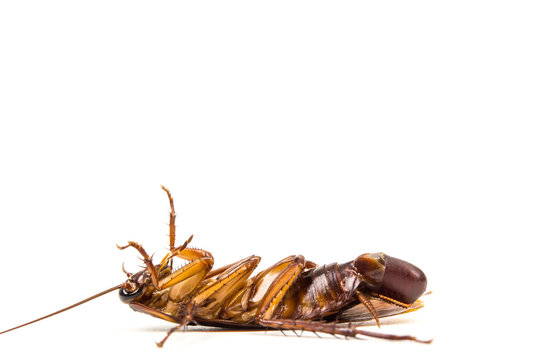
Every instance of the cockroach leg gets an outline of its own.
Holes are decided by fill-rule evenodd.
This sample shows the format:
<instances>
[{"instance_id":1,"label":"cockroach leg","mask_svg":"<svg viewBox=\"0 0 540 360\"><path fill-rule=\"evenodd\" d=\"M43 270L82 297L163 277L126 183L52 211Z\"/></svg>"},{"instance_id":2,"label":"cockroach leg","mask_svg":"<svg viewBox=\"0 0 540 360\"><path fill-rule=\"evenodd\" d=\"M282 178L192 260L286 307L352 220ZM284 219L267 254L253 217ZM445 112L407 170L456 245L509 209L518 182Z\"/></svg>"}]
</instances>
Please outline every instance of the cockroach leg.
<instances>
[{"instance_id":1,"label":"cockroach leg","mask_svg":"<svg viewBox=\"0 0 540 360\"><path fill-rule=\"evenodd\" d=\"M172 333L176 331L181 329L184 325L182 324L183 325L178 325L174 327L169 330L168 331L166 335L161 341L157 342L156 343L157 346L161 348Z\"/></svg>"},{"instance_id":2,"label":"cockroach leg","mask_svg":"<svg viewBox=\"0 0 540 360\"><path fill-rule=\"evenodd\" d=\"M183 245L175 249L164 258L160 264L159 271L160 274L162 269L168 264L169 258L175 256L191 262L160 279L159 284L161 289L172 287L168 297L179 300L179 296L184 296L192 292L206 276L213 266L214 260L210 252L200 249L186 248L194 236L191 236Z\"/></svg>"},{"instance_id":3,"label":"cockroach leg","mask_svg":"<svg viewBox=\"0 0 540 360\"><path fill-rule=\"evenodd\" d=\"M129 305L133 310L147 314L170 322L177 323L178 325L170 329L162 340L156 343L157 347L162 347L165 342L170 336L174 332L180 329L188 324L193 321L193 317L194 309L193 305L188 303L183 309L182 313L183 317L175 317L147 306L137 302L135 302Z\"/></svg>"},{"instance_id":4,"label":"cockroach leg","mask_svg":"<svg viewBox=\"0 0 540 360\"><path fill-rule=\"evenodd\" d=\"M329 323L325 323L307 320L277 319L260 319L258 320L261 325L271 327L276 329L295 330L302 330L325 333L333 335L342 335L346 337L355 337L358 335L389 340L407 340L422 343L431 343L433 340L420 340L415 337L408 335L398 335L386 334L362 330L351 326L337 326L336 322Z\"/></svg>"},{"instance_id":5,"label":"cockroach leg","mask_svg":"<svg viewBox=\"0 0 540 360\"><path fill-rule=\"evenodd\" d=\"M185 326L186 326L191 322L193 321L193 306L192 304L188 304L186 308L186 313L184 317L183 317L181 321L178 321L178 325L172 328L168 331L166 335L161 341L156 343L157 346L161 348L170 336L170 335L175 332L183 328L185 332Z\"/></svg>"},{"instance_id":6,"label":"cockroach leg","mask_svg":"<svg viewBox=\"0 0 540 360\"><path fill-rule=\"evenodd\" d=\"M305 260L303 256L300 255L287 258L288 261L281 263L277 263L280 264L273 269L278 271L282 266L286 267L276 276L266 293L262 299L256 314L256 319L270 319L278 305L285 295L290 287L304 269L305 265Z\"/></svg>"},{"instance_id":7,"label":"cockroach leg","mask_svg":"<svg viewBox=\"0 0 540 360\"><path fill-rule=\"evenodd\" d=\"M246 258L222 272L216 278L212 279L193 294L192 299L195 305L199 305L206 311L210 313L215 310L220 310L223 306L224 301L237 292L245 285L246 281L257 266L261 259L259 256L251 256Z\"/></svg>"},{"instance_id":8,"label":"cockroach leg","mask_svg":"<svg viewBox=\"0 0 540 360\"><path fill-rule=\"evenodd\" d=\"M181 246L175 249L164 257L160 264L158 272L160 272L165 268L168 263L169 259L176 256L176 257L193 262L200 259L204 259L211 264L210 269L213 265L214 260L211 253L202 249L186 248L193 238L192 234L189 239Z\"/></svg>"},{"instance_id":9,"label":"cockroach leg","mask_svg":"<svg viewBox=\"0 0 540 360\"><path fill-rule=\"evenodd\" d=\"M160 266L158 272L160 272L168 264L171 268L172 262L172 258L176 256L182 258L186 259L186 257L181 255L181 252L186 249L189 244L192 240L194 235L191 235L184 243L183 245L177 248L172 249L162 260L160 263ZM202 254L202 255L198 257L202 257L206 254ZM187 260L192 260L192 258L187 258Z\"/></svg>"},{"instance_id":10,"label":"cockroach leg","mask_svg":"<svg viewBox=\"0 0 540 360\"><path fill-rule=\"evenodd\" d=\"M378 327L380 328L380 324L379 320L378 315L375 308L374 307L367 297L365 297L363 293L359 291L357 291L357 297L362 304L366 307L376 321Z\"/></svg>"},{"instance_id":11,"label":"cockroach leg","mask_svg":"<svg viewBox=\"0 0 540 360\"><path fill-rule=\"evenodd\" d=\"M175 226L176 215L174 207L174 203L173 198L169 190L169 189L162 185L161 187L167 194L169 200L170 206L169 228L169 235L170 251L172 252L175 247L176 225ZM170 260L172 266L172 257Z\"/></svg>"},{"instance_id":12,"label":"cockroach leg","mask_svg":"<svg viewBox=\"0 0 540 360\"><path fill-rule=\"evenodd\" d=\"M253 258L253 255L249 257L245 258L235 262L219 268L215 269L214 269L207 274L206 279L208 279L216 276L232 268L236 268L239 265L243 263L247 260Z\"/></svg>"},{"instance_id":13,"label":"cockroach leg","mask_svg":"<svg viewBox=\"0 0 540 360\"><path fill-rule=\"evenodd\" d=\"M214 259L206 257L196 259L159 280L159 288L161 289L172 288L169 294L169 298L176 300L183 296L192 292L200 283L205 277L208 272L212 267Z\"/></svg>"},{"instance_id":14,"label":"cockroach leg","mask_svg":"<svg viewBox=\"0 0 540 360\"><path fill-rule=\"evenodd\" d=\"M141 245L135 242L129 241L127 246L122 246L116 245L118 249L123 250L129 247L133 247L139 251L143 258L142 260L143 260L149 273L151 277L152 283L157 289L159 289L158 280L158 276L155 268L152 262L152 258L149 256Z\"/></svg>"},{"instance_id":15,"label":"cockroach leg","mask_svg":"<svg viewBox=\"0 0 540 360\"><path fill-rule=\"evenodd\" d=\"M121 268L123 273L129 278L130 278L134 275L133 274L128 272L125 268L125 265L123 261L122 266Z\"/></svg>"},{"instance_id":16,"label":"cockroach leg","mask_svg":"<svg viewBox=\"0 0 540 360\"><path fill-rule=\"evenodd\" d=\"M171 322L176 323L182 320L183 319L178 319L178 318L160 311L138 302L134 302L130 304L129 303L130 308L135 311L150 315L157 318Z\"/></svg>"}]
</instances>

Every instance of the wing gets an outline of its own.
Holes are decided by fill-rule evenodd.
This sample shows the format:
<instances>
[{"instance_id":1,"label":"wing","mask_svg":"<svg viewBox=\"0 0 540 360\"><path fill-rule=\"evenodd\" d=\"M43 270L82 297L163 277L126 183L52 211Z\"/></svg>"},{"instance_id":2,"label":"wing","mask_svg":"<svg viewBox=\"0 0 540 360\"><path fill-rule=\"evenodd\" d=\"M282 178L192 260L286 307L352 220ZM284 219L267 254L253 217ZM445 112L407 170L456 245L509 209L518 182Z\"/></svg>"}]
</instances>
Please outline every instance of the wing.
<instances>
[{"instance_id":1,"label":"wing","mask_svg":"<svg viewBox=\"0 0 540 360\"><path fill-rule=\"evenodd\" d=\"M409 312L417 310L423 307L423 303L421 300L417 300L407 308L401 307L376 298L371 298L370 301L373 305L379 318L387 317ZM339 314L338 322L355 322L373 320L373 316L363 304L359 304L346 310Z\"/></svg>"}]
</instances>

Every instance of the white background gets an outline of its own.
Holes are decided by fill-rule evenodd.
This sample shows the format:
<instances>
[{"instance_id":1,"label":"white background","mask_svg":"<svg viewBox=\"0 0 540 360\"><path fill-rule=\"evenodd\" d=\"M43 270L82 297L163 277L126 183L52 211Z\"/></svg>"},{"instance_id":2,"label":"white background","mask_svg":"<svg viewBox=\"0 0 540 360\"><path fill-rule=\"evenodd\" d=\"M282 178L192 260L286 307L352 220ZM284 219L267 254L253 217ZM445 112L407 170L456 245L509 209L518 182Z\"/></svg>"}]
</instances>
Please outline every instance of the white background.
<instances>
[{"instance_id":1,"label":"white background","mask_svg":"<svg viewBox=\"0 0 540 360\"><path fill-rule=\"evenodd\" d=\"M424 310L384 322L381 331L436 339L431 346L373 340L348 341L305 334L300 338L274 333L189 332L172 336L164 349L154 347L171 325L132 311L111 294L41 323L0 336L2 359L54 356L60 358L187 359L353 358L434 358L491 354L529 357L537 326L537 257L533 247L540 237L539 104L540 95L539 8L533 1L372 2L344 1L191 1L187 2L95 1L3 1L0 5L0 232L1 252L0 331L37 317L124 281L121 262L134 271L139 264L135 250L118 251L114 245L137 240L158 257L166 252L168 204L159 184L168 185L176 199L179 239L195 234L193 245L213 251L218 266L252 254L263 256L261 268L298 252L319 263L347 261L364 252L382 251L417 264L426 272L433 295L427 297Z\"/></svg>"}]
</instances>

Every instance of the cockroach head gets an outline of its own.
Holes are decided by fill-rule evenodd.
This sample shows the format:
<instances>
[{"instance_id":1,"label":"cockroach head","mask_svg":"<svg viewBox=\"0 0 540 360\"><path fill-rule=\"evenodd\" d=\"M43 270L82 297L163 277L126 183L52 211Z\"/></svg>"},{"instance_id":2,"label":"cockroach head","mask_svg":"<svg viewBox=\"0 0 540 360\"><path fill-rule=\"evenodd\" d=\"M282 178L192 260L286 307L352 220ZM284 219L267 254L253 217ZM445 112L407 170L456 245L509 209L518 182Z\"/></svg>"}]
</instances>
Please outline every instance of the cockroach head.
<instances>
[{"instance_id":1,"label":"cockroach head","mask_svg":"<svg viewBox=\"0 0 540 360\"><path fill-rule=\"evenodd\" d=\"M119 296L122 302L129 303L135 300L141 296L143 292L144 287L151 282L150 277L147 271L144 270L137 273L133 274L125 272L128 278L121 287L119 291Z\"/></svg>"}]
</instances>

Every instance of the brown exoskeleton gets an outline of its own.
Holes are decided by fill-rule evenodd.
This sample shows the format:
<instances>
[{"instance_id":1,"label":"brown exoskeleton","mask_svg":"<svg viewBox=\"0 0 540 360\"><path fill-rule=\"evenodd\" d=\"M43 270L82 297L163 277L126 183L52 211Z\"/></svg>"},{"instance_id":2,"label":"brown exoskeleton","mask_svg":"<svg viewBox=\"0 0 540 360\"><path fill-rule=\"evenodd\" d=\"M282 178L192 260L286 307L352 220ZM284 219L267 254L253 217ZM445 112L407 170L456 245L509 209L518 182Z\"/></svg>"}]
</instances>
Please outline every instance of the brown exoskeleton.
<instances>
[{"instance_id":1,"label":"brown exoskeleton","mask_svg":"<svg viewBox=\"0 0 540 360\"><path fill-rule=\"evenodd\" d=\"M140 253L145 264L144 270L134 274L126 272L127 280L123 283L56 312L0 333L8 332L67 310L111 291L118 290L121 300L133 309L177 324L157 346L161 346L174 331L187 325L194 324L233 328L257 328L310 331L353 337L357 335L394 340L411 340L419 342L426 342L407 335L390 335L358 329L357 322L374 319L379 326L379 318L415 310L423 306L419 298L425 291L427 282L424 274L419 268L405 261L380 253L364 254L347 263L318 266L299 255L290 256L251 277L261 258L252 256L213 270L214 258L209 251L187 247L193 239L192 235L182 246L176 247L175 214L173 199L168 189L162 186L170 201L169 238L169 253L156 265L141 245L132 241L118 249L134 248ZM178 268L173 267L174 258L189 260L188 264Z\"/></svg>"}]
</instances>

